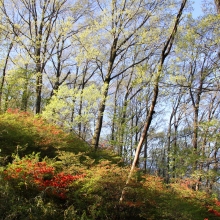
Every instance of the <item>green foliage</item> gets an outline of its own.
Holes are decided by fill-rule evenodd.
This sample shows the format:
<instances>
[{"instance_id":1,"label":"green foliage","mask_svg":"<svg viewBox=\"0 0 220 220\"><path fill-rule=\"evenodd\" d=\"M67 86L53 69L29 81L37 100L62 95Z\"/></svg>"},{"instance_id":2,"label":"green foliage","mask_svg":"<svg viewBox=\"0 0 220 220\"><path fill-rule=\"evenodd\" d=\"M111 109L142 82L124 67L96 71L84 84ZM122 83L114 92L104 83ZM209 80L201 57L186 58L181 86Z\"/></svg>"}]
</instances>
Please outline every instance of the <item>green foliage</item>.
<instances>
[{"instance_id":1,"label":"green foliage","mask_svg":"<svg viewBox=\"0 0 220 220\"><path fill-rule=\"evenodd\" d=\"M18 108L23 110L27 110L31 109L31 106L33 106L33 99L32 97L34 92L35 82L34 72L35 71L22 68L15 68L17 69L12 69L7 72L6 79L7 83L3 91L4 101L4 110L7 110L7 108Z\"/></svg>"},{"instance_id":2,"label":"green foliage","mask_svg":"<svg viewBox=\"0 0 220 220\"><path fill-rule=\"evenodd\" d=\"M189 180L182 181L178 180L169 185L165 185L162 178L149 175L144 175L139 171L134 175L130 184L126 188L125 198L124 202L120 205L119 200L128 172L128 168L121 168L106 161L102 161L99 165L92 167L87 173L86 178L81 180L73 185L73 190L71 196L72 200L71 202L78 214L86 216L86 219L150 219L154 220L161 219L178 220L176 219L187 220L198 220L207 218L210 219L215 219L215 216L210 212L208 212L210 204L215 205L214 209L217 213L217 209L214 200L208 196L205 192L195 191L189 185L194 183Z\"/></svg>"},{"instance_id":3,"label":"green foliage","mask_svg":"<svg viewBox=\"0 0 220 220\"><path fill-rule=\"evenodd\" d=\"M76 89L71 89L66 86L60 86L57 92L53 96L43 112L42 117L58 125L62 125L63 128L71 129L76 126L80 123L90 128L90 122L94 117L94 113L97 109L99 100L101 96L100 91L95 84L91 84L82 90ZM73 109L78 109L81 108L81 114L75 115L72 119Z\"/></svg>"},{"instance_id":4,"label":"green foliage","mask_svg":"<svg viewBox=\"0 0 220 220\"><path fill-rule=\"evenodd\" d=\"M0 218L3 219L20 219L24 220L27 219L31 219L38 220L40 215L42 220L46 220L60 218L58 219L62 219L62 209L59 204L54 201L50 200L49 200L42 195L44 194L39 194L30 198L25 197L25 194L24 194L8 184L7 182L3 181L3 179L0 179L1 184L0 185Z\"/></svg>"},{"instance_id":5,"label":"green foliage","mask_svg":"<svg viewBox=\"0 0 220 220\"><path fill-rule=\"evenodd\" d=\"M128 168L122 168L110 163L109 161L101 161L97 166L93 166L87 173L86 178L81 180L77 182L73 185L73 189L74 194L69 198L74 198L72 202L79 213L83 214L88 219L133 219L131 218L139 219L138 214L139 209L135 207L128 207L127 203L120 205L119 201L124 184L125 183L128 171ZM134 190L131 186L131 189L128 194L134 201L138 200L138 193L140 196L142 189L135 188L140 184L134 182Z\"/></svg>"}]
</instances>

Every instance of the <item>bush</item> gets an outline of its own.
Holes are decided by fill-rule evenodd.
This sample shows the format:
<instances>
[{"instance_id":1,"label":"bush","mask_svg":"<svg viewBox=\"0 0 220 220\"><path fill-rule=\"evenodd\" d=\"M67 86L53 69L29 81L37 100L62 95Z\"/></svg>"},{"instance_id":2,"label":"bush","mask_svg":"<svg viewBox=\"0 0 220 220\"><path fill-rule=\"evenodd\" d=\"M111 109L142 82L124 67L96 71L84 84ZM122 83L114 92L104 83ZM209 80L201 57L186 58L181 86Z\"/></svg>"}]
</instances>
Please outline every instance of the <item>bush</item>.
<instances>
[{"instance_id":1,"label":"bush","mask_svg":"<svg viewBox=\"0 0 220 220\"><path fill-rule=\"evenodd\" d=\"M54 167L50 165L45 161L39 161L38 155L32 154L33 155L28 155L22 158L16 157L12 164L9 164L5 170L4 169L3 176L4 180L14 187L21 191L26 197L30 194L34 193L35 194L39 192L43 192L48 195L57 197L61 199L66 199L67 197L66 193L68 189L72 182L80 178L84 177L84 174L78 175L72 175L67 173L61 172L57 173Z\"/></svg>"}]
</instances>

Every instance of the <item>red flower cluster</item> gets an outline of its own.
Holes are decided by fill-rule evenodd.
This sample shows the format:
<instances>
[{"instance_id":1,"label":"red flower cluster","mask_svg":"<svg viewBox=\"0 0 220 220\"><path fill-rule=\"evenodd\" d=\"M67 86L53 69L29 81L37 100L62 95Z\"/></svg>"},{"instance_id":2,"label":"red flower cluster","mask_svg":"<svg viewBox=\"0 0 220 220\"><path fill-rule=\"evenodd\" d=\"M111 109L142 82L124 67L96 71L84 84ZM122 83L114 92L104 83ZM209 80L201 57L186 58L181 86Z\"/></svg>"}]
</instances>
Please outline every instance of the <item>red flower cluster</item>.
<instances>
[{"instance_id":1,"label":"red flower cluster","mask_svg":"<svg viewBox=\"0 0 220 220\"><path fill-rule=\"evenodd\" d=\"M206 208L208 208L208 212L212 213L216 216L220 217L220 212L216 210L209 206ZM216 200L215 201L216 206L220 206L220 201Z\"/></svg>"},{"instance_id":2,"label":"red flower cluster","mask_svg":"<svg viewBox=\"0 0 220 220\"><path fill-rule=\"evenodd\" d=\"M220 217L220 212L217 212L219 211L212 209L207 210L211 213L212 213L216 216Z\"/></svg>"},{"instance_id":3,"label":"red flower cluster","mask_svg":"<svg viewBox=\"0 0 220 220\"><path fill-rule=\"evenodd\" d=\"M41 191L50 188L48 192L65 200L66 196L67 189L72 182L76 180L85 176L84 174L80 175L76 175L74 176L70 174L66 174L62 172L57 174L56 175L54 167L47 165L46 161L42 162L37 162L33 160L31 160L23 159L18 162L14 162L5 172L5 179L9 181L13 179L18 180L21 184L21 182L25 183L26 188L28 188L28 186L34 187Z\"/></svg>"}]
</instances>

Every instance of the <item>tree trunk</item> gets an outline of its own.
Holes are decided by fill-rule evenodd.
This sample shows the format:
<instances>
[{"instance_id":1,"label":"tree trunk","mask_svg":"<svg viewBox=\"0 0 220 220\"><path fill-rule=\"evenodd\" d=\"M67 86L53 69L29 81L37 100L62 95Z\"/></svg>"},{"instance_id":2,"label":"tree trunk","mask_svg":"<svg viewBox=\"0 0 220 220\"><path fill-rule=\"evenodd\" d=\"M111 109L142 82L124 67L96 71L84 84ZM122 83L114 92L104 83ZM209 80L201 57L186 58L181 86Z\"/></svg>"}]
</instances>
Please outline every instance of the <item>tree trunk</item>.
<instances>
[{"instance_id":1,"label":"tree trunk","mask_svg":"<svg viewBox=\"0 0 220 220\"><path fill-rule=\"evenodd\" d=\"M21 106L21 110L26 112L27 111L28 101L28 82L29 84L28 75L28 66L26 63L25 68L24 77L25 81L24 86L24 90L22 96Z\"/></svg>"},{"instance_id":2,"label":"tree trunk","mask_svg":"<svg viewBox=\"0 0 220 220\"><path fill-rule=\"evenodd\" d=\"M217 9L217 13L220 14L220 0L215 0L215 4Z\"/></svg>"},{"instance_id":3,"label":"tree trunk","mask_svg":"<svg viewBox=\"0 0 220 220\"><path fill-rule=\"evenodd\" d=\"M96 123L94 134L92 139L92 143L91 143L95 150L95 151L98 149L100 136L103 122L103 116L105 109L106 105L106 101L108 94L109 86L110 84L112 71L115 59L117 55L116 54L116 50L118 39L119 38L115 38L113 41L110 52L110 58L109 58L107 74L104 81L104 90L102 96L102 98L98 112L98 117Z\"/></svg>"},{"instance_id":4,"label":"tree trunk","mask_svg":"<svg viewBox=\"0 0 220 220\"><path fill-rule=\"evenodd\" d=\"M167 139L167 168L166 183L168 184L170 180L170 160L171 144L171 130L172 124L173 112L172 112L170 117L167 135L168 136Z\"/></svg>"},{"instance_id":5,"label":"tree trunk","mask_svg":"<svg viewBox=\"0 0 220 220\"><path fill-rule=\"evenodd\" d=\"M0 86L0 112L1 114L2 101L3 89L5 81L6 71L7 66L11 50L13 46L13 42L11 42L9 46L8 52L6 58L3 70L2 76L2 80Z\"/></svg>"},{"instance_id":6,"label":"tree trunk","mask_svg":"<svg viewBox=\"0 0 220 220\"><path fill-rule=\"evenodd\" d=\"M35 109L35 113L38 114L40 113L41 109L41 100L42 84L42 73L40 72L37 73L36 88L36 96Z\"/></svg>"},{"instance_id":7,"label":"tree trunk","mask_svg":"<svg viewBox=\"0 0 220 220\"><path fill-rule=\"evenodd\" d=\"M98 117L96 123L96 125L92 141L92 146L94 147L95 151L98 149L100 136L103 122L103 116L105 109L106 105L106 101L108 94L109 87L110 81L108 77L105 81L104 86L105 86L103 94L103 97L101 101L98 113Z\"/></svg>"}]
</instances>

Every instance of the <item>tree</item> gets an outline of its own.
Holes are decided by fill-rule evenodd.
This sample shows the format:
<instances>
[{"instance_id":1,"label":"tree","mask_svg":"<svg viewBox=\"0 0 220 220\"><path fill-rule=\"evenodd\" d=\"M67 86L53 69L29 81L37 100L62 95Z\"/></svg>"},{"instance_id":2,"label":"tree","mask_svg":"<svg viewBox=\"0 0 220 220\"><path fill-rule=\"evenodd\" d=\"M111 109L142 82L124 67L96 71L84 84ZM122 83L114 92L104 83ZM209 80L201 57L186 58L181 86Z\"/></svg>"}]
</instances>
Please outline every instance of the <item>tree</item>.
<instances>
[{"instance_id":1,"label":"tree","mask_svg":"<svg viewBox=\"0 0 220 220\"><path fill-rule=\"evenodd\" d=\"M219 64L216 49L216 42L218 42L215 31L212 27L212 22L215 22L216 18L209 15L209 19L205 17L196 21L190 20L187 22L188 30L183 38L179 40L178 46L182 45L180 51L180 55L177 55L178 59L182 62L182 75L179 79L179 86L188 90L185 94L187 102L193 107L188 106L187 117L186 115L189 124L188 127L192 133L191 145L193 150L191 155L193 163L191 173L195 172L197 176L196 178L201 182L202 176L202 168L204 165L206 147L203 147L207 144L201 144L205 139L205 135L200 135L200 124L209 119L207 117L207 110L204 106L211 104L207 96L215 93L216 85L216 75L216 68Z\"/></svg>"},{"instance_id":2,"label":"tree","mask_svg":"<svg viewBox=\"0 0 220 220\"><path fill-rule=\"evenodd\" d=\"M177 131L179 123L180 117L177 116L178 112L179 105L181 104L182 93L181 88L177 94L177 95L171 93L172 97L174 97L172 105L172 110L170 115L169 120L167 135L167 165L166 182L169 183L170 179L170 173L173 173L174 178L175 177L174 172L175 174L175 160L177 144ZM174 146L172 150L172 141ZM172 127L174 126L174 131L173 131ZM173 135L172 132L174 132L175 133ZM172 166L170 165L173 164ZM171 169L172 167L172 171Z\"/></svg>"},{"instance_id":3,"label":"tree","mask_svg":"<svg viewBox=\"0 0 220 220\"><path fill-rule=\"evenodd\" d=\"M100 97L101 99L100 91L97 87L97 85L92 83L81 89L77 87L74 89L70 89L67 85L63 85L59 87L59 88L54 94L51 99L49 103L45 108L46 109L42 112L42 116L48 120L62 127L66 130L71 131L69 130L74 130L79 136L85 140L91 139L89 132L92 126L91 124L94 117L94 112L96 111ZM76 111L80 110L82 112L79 112L72 117L72 113L73 109ZM77 131L77 127L78 129L80 124L81 128ZM85 132L84 134L83 129Z\"/></svg>"},{"instance_id":4,"label":"tree","mask_svg":"<svg viewBox=\"0 0 220 220\"><path fill-rule=\"evenodd\" d=\"M1 104L4 104L4 111L5 111L9 108L15 108L20 109L24 111L29 111L33 109L33 101L32 97L34 93L34 90L33 90L35 82L34 75L34 71L28 69L28 64L25 69L21 67L17 69L13 69L9 70L5 78L5 83L3 96L5 101Z\"/></svg>"},{"instance_id":5,"label":"tree","mask_svg":"<svg viewBox=\"0 0 220 220\"><path fill-rule=\"evenodd\" d=\"M187 0L183 0L175 20L174 26L171 33L166 41L161 53L160 62L158 66L157 71L155 74L153 95L151 104L145 124L142 132L141 137L136 150L134 159L127 179L126 184L127 186L129 183L131 178L141 152L141 148L148 132L152 119L154 113L154 109L156 104L159 92L159 82L161 77L163 66L165 60L169 54L173 45L174 39L177 32L178 27L181 20L182 14L186 4ZM124 188L121 195L120 202L122 202L124 198L125 190L125 188Z\"/></svg>"},{"instance_id":6,"label":"tree","mask_svg":"<svg viewBox=\"0 0 220 220\"><path fill-rule=\"evenodd\" d=\"M58 67L64 49L68 48L70 46L63 44L70 34L78 31L71 29L68 32L66 28L72 28L67 22L69 17L67 16L73 8L71 7L77 7L81 14L78 14L73 21L73 23L81 17L85 10L79 10L83 7L87 7L87 2L83 1L80 5L77 0L71 6L67 0L58 1L48 0L40 1L36 0L32 1L20 0L15 1L13 0L1 0L1 4L0 8L5 20L11 29L6 29L7 26L3 26L5 32L8 32L15 37L15 42L22 48L24 52L28 54L29 58L35 65L36 87L35 111L37 114L41 112L41 105L43 81L43 75L46 65L53 55L57 53L58 59ZM57 78L60 74L60 66L57 69Z\"/></svg>"},{"instance_id":7,"label":"tree","mask_svg":"<svg viewBox=\"0 0 220 220\"><path fill-rule=\"evenodd\" d=\"M128 71L134 66L148 59L150 54L146 52L144 57L137 57L134 62L129 63L132 56L133 56L132 52L137 44L142 44L141 39L138 39L138 34L142 35L143 29L142 29L152 15L150 14L161 4L154 1L150 2L146 5L144 1L137 0L130 2L131 1L112 0L109 5L109 1L98 5L99 9L95 12L97 13L96 17L90 24L91 26L86 29L86 31L79 36L79 40L86 57L95 61L99 69L99 72L103 81L102 94L102 99L99 106L98 116L96 122L95 129L92 141L92 144L96 150L98 147L103 121L103 116L106 106L106 102L108 95L110 83L120 75ZM139 46L140 50L145 50L144 48Z\"/></svg>"}]
</instances>

